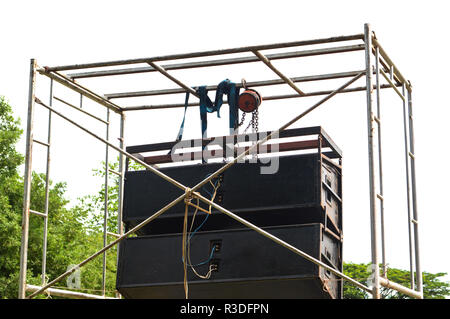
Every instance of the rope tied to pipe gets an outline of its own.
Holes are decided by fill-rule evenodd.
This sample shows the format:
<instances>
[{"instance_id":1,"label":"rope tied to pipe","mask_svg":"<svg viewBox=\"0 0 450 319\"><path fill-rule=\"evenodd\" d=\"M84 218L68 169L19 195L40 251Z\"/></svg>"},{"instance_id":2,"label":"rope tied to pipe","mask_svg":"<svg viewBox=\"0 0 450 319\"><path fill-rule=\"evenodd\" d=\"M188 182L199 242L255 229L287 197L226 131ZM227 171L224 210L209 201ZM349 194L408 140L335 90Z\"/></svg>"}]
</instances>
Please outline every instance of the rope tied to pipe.
<instances>
[{"instance_id":1,"label":"rope tied to pipe","mask_svg":"<svg viewBox=\"0 0 450 319\"><path fill-rule=\"evenodd\" d=\"M191 202L193 198L193 193L191 188L187 187L185 189L185 193L184 202L187 204Z\"/></svg>"},{"instance_id":2,"label":"rope tied to pipe","mask_svg":"<svg viewBox=\"0 0 450 319\"><path fill-rule=\"evenodd\" d=\"M211 260L215 251L215 247L212 249L208 260L195 265L192 264L190 256L190 242L195 233L203 226L211 212L212 207L210 204L208 211L200 207L198 192L193 192L190 188L186 187L185 190L185 211L183 224L182 245L182 257L184 276L183 282L185 294L185 298L188 299L188 290L187 269L187 265L191 268L195 275L202 279L209 279L214 270L214 266L210 265L207 273L204 275L199 274L194 267L206 264ZM192 232L195 219L199 209L207 214L203 222ZM189 231L187 230L188 218L188 209L190 205L196 208L193 215ZM211 195L211 199L213 202L217 194L217 190L220 186L220 179L215 184L211 181L209 181L215 191ZM197 201L196 205L190 202L195 197Z\"/></svg>"},{"instance_id":3,"label":"rope tied to pipe","mask_svg":"<svg viewBox=\"0 0 450 319\"><path fill-rule=\"evenodd\" d=\"M51 293L50 293L48 289L47 289L42 292L46 294L46 299L52 299ZM46 286L48 283L49 278L46 274L44 278L43 286Z\"/></svg>"},{"instance_id":4,"label":"rope tied to pipe","mask_svg":"<svg viewBox=\"0 0 450 319\"><path fill-rule=\"evenodd\" d=\"M184 199L185 205L185 211L183 224L182 239L182 254L183 264L184 280L183 282L185 294L185 297L187 300L188 296L187 272L186 253L186 247L185 243L186 243L187 228L188 210L189 204L193 198L192 193L192 189L186 186L185 191L185 195Z\"/></svg>"}]
</instances>

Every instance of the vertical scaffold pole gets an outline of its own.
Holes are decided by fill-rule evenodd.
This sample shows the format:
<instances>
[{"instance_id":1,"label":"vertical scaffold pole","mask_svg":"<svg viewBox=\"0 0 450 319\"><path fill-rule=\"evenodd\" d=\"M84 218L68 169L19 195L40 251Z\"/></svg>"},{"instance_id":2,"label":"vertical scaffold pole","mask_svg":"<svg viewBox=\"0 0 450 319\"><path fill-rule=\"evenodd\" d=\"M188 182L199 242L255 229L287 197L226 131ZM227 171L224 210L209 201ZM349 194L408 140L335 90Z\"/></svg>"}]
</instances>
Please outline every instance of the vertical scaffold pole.
<instances>
[{"instance_id":1,"label":"vertical scaffold pole","mask_svg":"<svg viewBox=\"0 0 450 319\"><path fill-rule=\"evenodd\" d=\"M25 159L24 182L23 212L22 219L22 232L20 256L20 265L19 284L18 299L25 299L26 287L27 259L28 253L28 245L29 219L31 182L32 160L33 136L34 108L36 73L36 68L37 64L35 59L31 59L30 64L30 70L29 81L27 125L26 144Z\"/></svg>"},{"instance_id":2,"label":"vertical scaffold pole","mask_svg":"<svg viewBox=\"0 0 450 319\"><path fill-rule=\"evenodd\" d=\"M376 118L377 127L378 148L379 189L379 194L376 195L380 201L380 216L381 238L382 271L383 277L387 277L387 266L385 244L385 229L384 206L384 198L383 175L382 154L381 125L381 118L380 81L380 72L379 67L380 63L379 58L379 48L376 46L375 53L376 82L377 117Z\"/></svg>"},{"instance_id":3,"label":"vertical scaffold pole","mask_svg":"<svg viewBox=\"0 0 450 319\"><path fill-rule=\"evenodd\" d=\"M107 227L108 217L108 190L109 168L109 147L110 146L106 145L105 152L105 171L104 204L104 208L103 239L103 247L107 246L107 241L108 231ZM103 258L102 281L102 290L103 296L105 296L106 290L106 262L107 264L106 256L106 250L103 254ZM109 133L110 111L107 107L107 117L106 132L106 136L105 140L109 142Z\"/></svg>"},{"instance_id":4,"label":"vertical scaffold pole","mask_svg":"<svg viewBox=\"0 0 450 319\"><path fill-rule=\"evenodd\" d=\"M122 223L123 207L124 182L125 178L125 157L121 152L119 155L119 179L118 202L118 233L121 237L123 234L123 227ZM123 150L125 150L125 135L124 137L125 129L125 113L122 113L120 120L120 135L119 140L120 142L119 147ZM119 260L119 248L120 242L117 246L117 267ZM120 294L118 292L115 297L120 298Z\"/></svg>"},{"instance_id":5,"label":"vertical scaffold pole","mask_svg":"<svg viewBox=\"0 0 450 319\"><path fill-rule=\"evenodd\" d=\"M412 100L412 88L408 92L408 100L409 122L409 147L410 151L409 152L411 168L412 205L413 209L413 216L414 234L415 252L416 274L417 291L423 294L423 288L422 275L420 261L419 234L419 224L417 204L416 184L415 163L414 133L413 121Z\"/></svg>"},{"instance_id":6,"label":"vertical scaffold pole","mask_svg":"<svg viewBox=\"0 0 450 319\"><path fill-rule=\"evenodd\" d=\"M45 195L45 203L44 214L47 216L44 218L43 243L42 266L42 273L41 277L42 286L44 286L46 282L46 269L47 247L48 223L48 219L49 203L50 173L50 167L51 157L50 157L51 139L52 112L49 109L48 120L48 126L47 149L46 174ZM53 79L50 79L49 105L51 108L53 99Z\"/></svg>"},{"instance_id":7,"label":"vertical scaffold pole","mask_svg":"<svg viewBox=\"0 0 450 319\"><path fill-rule=\"evenodd\" d=\"M408 135L408 119L407 121L408 113L406 103L406 98L403 102L403 111L404 129L405 163L406 174L407 206L408 227L409 247L410 271L410 288L415 290L414 267L414 251L411 225L412 221L411 216L411 198L410 191L411 193L410 182L409 156ZM405 97L406 93L405 83L403 84L402 89L402 93Z\"/></svg>"},{"instance_id":8,"label":"vertical scaffold pole","mask_svg":"<svg viewBox=\"0 0 450 319\"><path fill-rule=\"evenodd\" d=\"M371 61L372 49L372 32L369 24L365 24L364 27L365 54L366 70L366 83L367 105L367 116L368 140L369 177L370 205L371 242L372 264L372 274L373 284L372 293L374 299L380 299L380 294L379 267L377 245L377 228L376 203L375 184L374 159L373 130L372 94L373 89L372 80L372 65Z\"/></svg>"}]
</instances>

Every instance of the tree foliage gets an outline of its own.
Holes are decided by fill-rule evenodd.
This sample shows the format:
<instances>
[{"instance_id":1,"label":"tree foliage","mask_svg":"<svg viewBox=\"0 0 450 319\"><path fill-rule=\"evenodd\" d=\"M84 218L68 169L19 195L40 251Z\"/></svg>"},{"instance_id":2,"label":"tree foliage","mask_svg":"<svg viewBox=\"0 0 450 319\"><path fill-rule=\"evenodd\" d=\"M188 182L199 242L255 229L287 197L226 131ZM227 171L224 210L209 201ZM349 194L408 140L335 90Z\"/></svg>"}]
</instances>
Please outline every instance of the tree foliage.
<instances>
[{"instance_id":1,"label":"tree foliage","mask_svg":"<svg viewBox=\"0 0 450 319\"><path fill-rule=\"evenodd\" d=\"M19 120L14 118L12 114L12 108L4 98L0 96L0 244L0 296L5 296L7 289L12 286L12 282L17 282L15 278L18 271L18 261L20 246L20 230L21 216L20 212L23 187L18 173L16 168L23 162L23 158L15 149L15 145L19 139L22 133Z\"/></svg>"},{"instance_id":2,"label":"tree foliage","mask_svg":"<svg viewBox=\"0 0 450 319\"><path fill-rule=\"evenodd\" d=\"M18 172L18 168L23 162L23 156L14 148L22 133L19 120L14 119L11 106L0 96L0 244L0 298L18 298L18 278L20 263L21 228L23 200L23 179ZM78 206L71 208L67 208L68 201L65 196L67 189L65 182L54 183L50 180L49 189L47 267L47 279L53 279L66 271L69 266L80 262L102 248L103 242L102 232L90 222L91 215L89 211ZM38 216L30 215L27 273L27 283L41 285L43 236L43 218ZM98 257L81 269L81 291L95 293L102 288L102 258ZM43 212L45 208L45 174L39 174L32 172L30 204L33 210ZM108 295L113 296L115 285L116 259L115 248L107 253L107 287ZM68 289L64 280L55 285ZM111 203L116 199L112 195Z\"/></svg>"},{"instance_id":3,"label":"tree foliage","mask_svg":"<svg viewBox=\"0 0 450 319\"><path fill-rule=\"evenodd\" d=\"M17 142L20 138L22 131L20 127L20 120L13 117L11 107L4 97L0 96L0 172L1 184L7 185L5 178L17 177L17 167L22 163L23 159L22 155L16 151L15 147Z\"/></svg>"},{"instance_id":4,"label":"tree foliage","mask_svg":"<svg viewBox=\"0 0 450 319\"><path fill-rule=\"evenodd\" d=\"M423 272L422 276L423 280L423 293L425 299L443 299L450 296L450 283L441 280L442 277L446 275L446 273L433 273ZM370 264L366 264L344 263L344 273L364 284L366 284L368 279L371 275ZM410 271L393 268L389 268L387 274L387 278L392 281L405 286L406 287L410 287ZM364 299L371 298L371 295L347 282L344 282L344 298L349 299ZM387 288L381 287L381 296L385 299L409 299L412 298L408 296Z\"/></svg>"}]
</instances>

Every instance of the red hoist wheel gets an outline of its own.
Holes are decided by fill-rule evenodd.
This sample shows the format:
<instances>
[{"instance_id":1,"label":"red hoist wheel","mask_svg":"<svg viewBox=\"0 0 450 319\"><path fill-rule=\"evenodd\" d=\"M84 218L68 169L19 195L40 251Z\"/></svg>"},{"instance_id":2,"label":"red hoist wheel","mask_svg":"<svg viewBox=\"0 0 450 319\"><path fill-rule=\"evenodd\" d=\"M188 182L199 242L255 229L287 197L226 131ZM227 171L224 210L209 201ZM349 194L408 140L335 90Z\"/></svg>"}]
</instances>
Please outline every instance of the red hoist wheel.
<instances>
[{"instance_id":1,"label":"red hoist wheel","mask_svg":"<svg viewBox=\"0 0 450 319\"><path fill-rule=\"evenodd\" d=\"M239 95L238 102L238 106L241 111L248 113L250 113L257 109L261 103L262 99L260 94L255 90L251 89L246 89L243 93Z\"/></svg>"}]
</instances>

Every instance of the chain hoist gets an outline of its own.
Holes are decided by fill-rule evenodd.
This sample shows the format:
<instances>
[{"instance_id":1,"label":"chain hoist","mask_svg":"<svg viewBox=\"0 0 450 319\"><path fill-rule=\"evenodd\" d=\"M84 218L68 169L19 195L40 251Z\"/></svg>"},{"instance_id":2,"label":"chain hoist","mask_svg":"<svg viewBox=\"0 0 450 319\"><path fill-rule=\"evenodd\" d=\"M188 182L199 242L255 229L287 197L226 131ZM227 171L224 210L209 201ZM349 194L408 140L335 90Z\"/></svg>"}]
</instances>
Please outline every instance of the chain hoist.
<instances>
[{"instance_id":1,"label":"chain hoist","mask_svg":"<svg viewBox=\"0 0 450 319\"><path fill-rule=\"evenodd\" d=\"M257 134L259 132L258 113L258 107L260 106L262 99L260 94L255 90L247 88L245 79L242 79L242 85L244 89L243 93L239 95L238 101L238 105L239 109L243 112L241 119L238 125L238 127L242 126L244 122L247 113L252 113L252 118L243 133L245 134L250 127L250 125Z\"/></svg>"}]
</instances>

